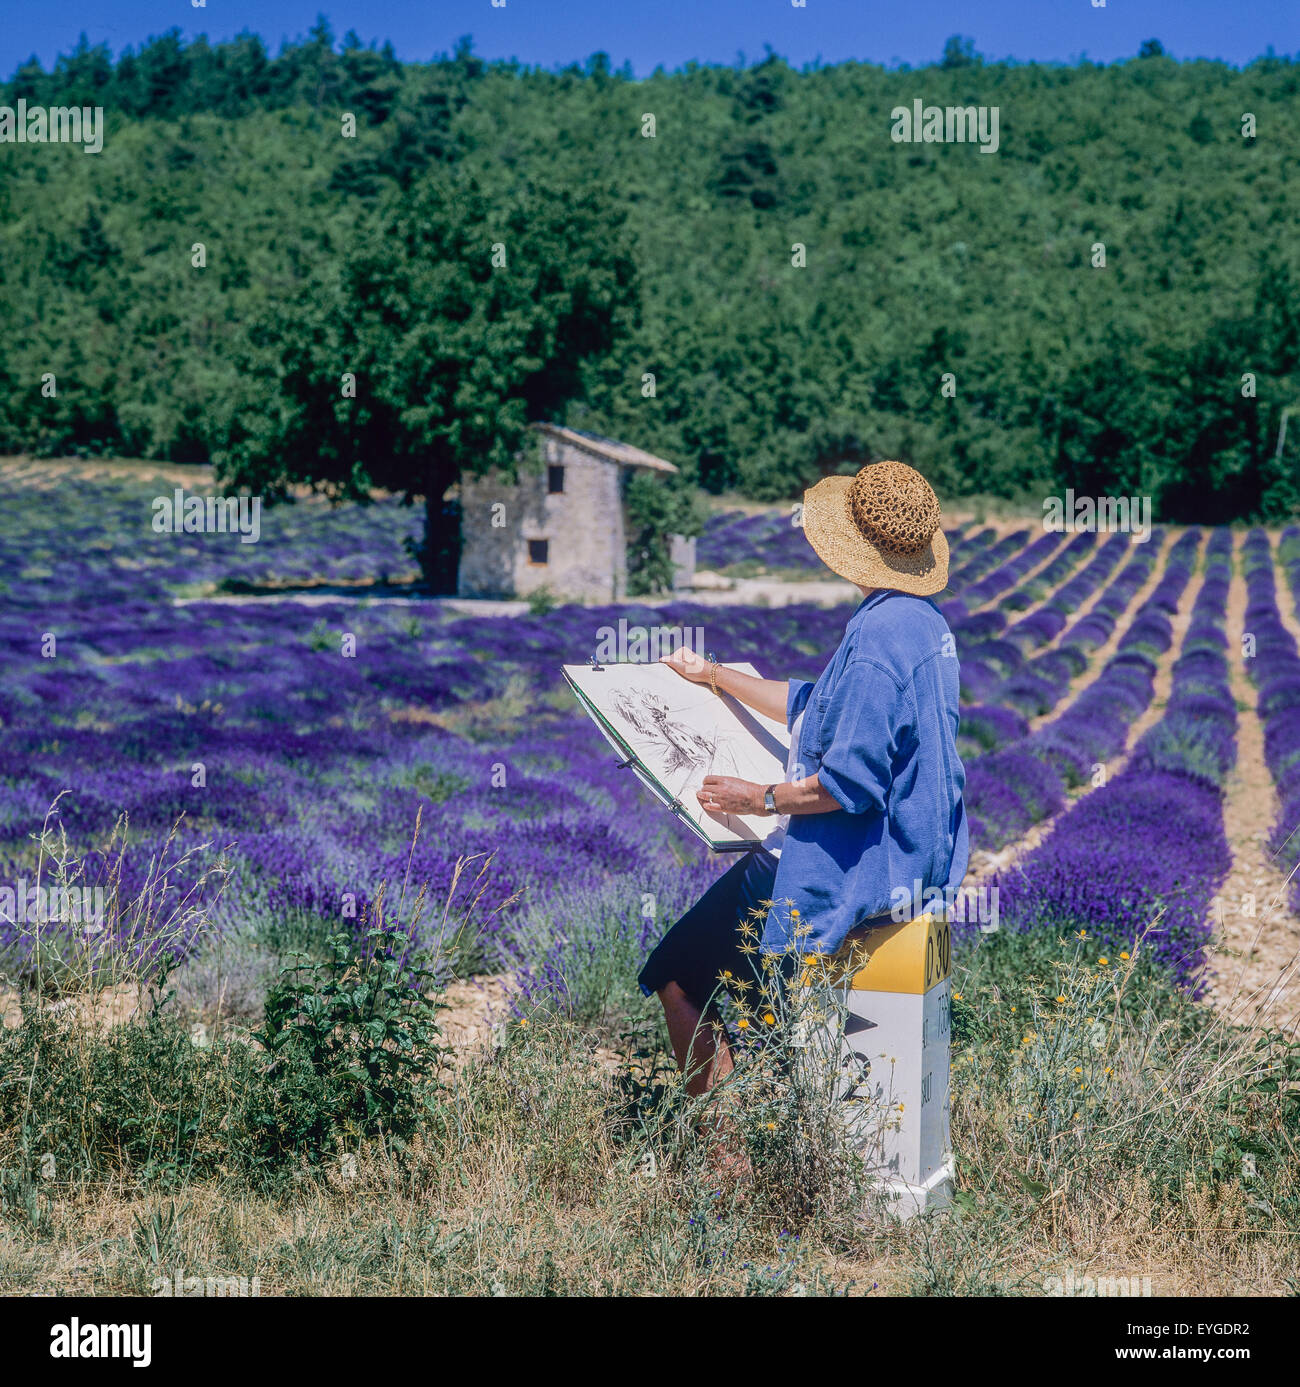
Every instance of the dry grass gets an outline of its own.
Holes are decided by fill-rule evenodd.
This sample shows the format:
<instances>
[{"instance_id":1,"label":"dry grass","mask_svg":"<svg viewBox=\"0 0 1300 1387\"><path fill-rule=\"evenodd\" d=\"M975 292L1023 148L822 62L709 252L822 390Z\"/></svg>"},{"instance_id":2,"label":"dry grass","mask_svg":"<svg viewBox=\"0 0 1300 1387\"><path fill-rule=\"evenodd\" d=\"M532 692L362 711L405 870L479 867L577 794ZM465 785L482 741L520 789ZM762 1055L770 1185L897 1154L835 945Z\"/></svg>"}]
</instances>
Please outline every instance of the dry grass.
<instances>
[{"instance_id":1,"label":"dry grass","mask_svg":"<svg viewBox=\"0 0 1300 1387\"><path fill-rule=\"evenodd\" d=\"M695 1128L710 1115L690 1107L666 1058L654 1004L610 981L626 973L617 923L631 907L593 891L591 930L572 912L566 925L581 936L561 992L509 1009L503 978L450 984L439 1024L456 1053L427 1077L429 1102L407 1146L348 1117L316 1147L266 1140L268 1114L310 1115L301 1105L331 1098L248 1040L252 1002L229 1018L230 969L255 991L268 975L257 960L183 969L170 1002L115 968L77 994L67 984L86 975L68 958L0 1032L0 1289L10 1292L150 1293L159 1278L256 1278L259 1294L858 1294L1045 1295L1059 1282L1148 1284L1152 1294L1238 1296L1300 1291L1300 1044L1239 1025L1169 989L1142 955L1104 959L1090 940L983 936L954 978L952 1120L959 1186L949 1211L900 1225L880 1209L832 1114L834 1089L799 1064L772 1064L779 1045L739 1046L737 1075L720 1099L746 1144L755 1175L721 1185ZM177 907L155 893L154 913L171 919ZM197 1014L211 1022L196 1044L189 1025ZM593 961L587 938L609 951Z\"/></svg>"},{"instance_id":2,"label":"dry grass","mask_svg":"<svg viewBox=\"0 0 1300 1387\"><path fill-rule=\"evenodd\" d=\"M942 1216L898 1224L860 1200L855 1212L836 1199L795 1224L762 1183L720 1191L700 1151L669 1121L652 1132L625 1121L633 1074L579 1026L552 1018L512 1024L504 1045L474 1036L452 1071L441 1117L400 1157L377 1141L315 1167L285 1171L273 1191L255 1189L235 1174L150 1187L131 1168L35 1183L26 1203L11 1196L0 1219L0 1284L12 1292L149 1293L156 1277L257 1277L259 1294L976 1294L1044 1294L1056 1278L1148 1278L1152 1294L1232 1296L1293 1293L1298 1287L1294 1129L1281 1096L1252 1091L1257 1039L1214 1022L1189 1038L1175 1021L1125 1009L1121 991L1135 982L1078 962L1066 964L1037 1000L1013 1006L998 986L977 988L954 1053L953 1128L961 1175L959 1205ZM1079 1121L1064 1120L1064 1109L1037 1123L1027 1107L1060 1069L1072 1074L1104 1001L1107 1035L1097 1054L1098 1097L1080 1099ZM1275 1143L1286 1159L1260 1159L1252 1176L1237 1154L1216 1170L1216 1148L1230 1129Z\"/></svg>"}]
</instances>

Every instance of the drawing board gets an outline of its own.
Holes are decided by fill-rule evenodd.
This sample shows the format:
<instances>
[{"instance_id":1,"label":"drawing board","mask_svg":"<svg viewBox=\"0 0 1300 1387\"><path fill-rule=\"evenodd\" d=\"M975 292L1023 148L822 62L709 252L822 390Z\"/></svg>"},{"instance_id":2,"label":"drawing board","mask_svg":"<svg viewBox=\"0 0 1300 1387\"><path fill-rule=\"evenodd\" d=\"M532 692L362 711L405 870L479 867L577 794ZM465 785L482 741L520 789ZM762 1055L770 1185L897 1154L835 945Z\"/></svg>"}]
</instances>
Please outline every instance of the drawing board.
<instances>
[{"instance_id":1,"label":"drawing board","mask_svg":"<svg viewBox=\"0 0 1300 1387\"><path fill-rule=\"evenodd\" d=\"M769 816L708 814L701 807L696 796L706 775L734 777L765 785L784 781L789 738L785 724L757 714L729 695L716 696L708 683L691 683L668 666L657 662L563 666L564 675L582 704L620 756L683 821L716 851L740 850L758 844L770 833L773 821ZM757 671L747 662L725 666L757 677Z\"/></svg>"}]
</instances>

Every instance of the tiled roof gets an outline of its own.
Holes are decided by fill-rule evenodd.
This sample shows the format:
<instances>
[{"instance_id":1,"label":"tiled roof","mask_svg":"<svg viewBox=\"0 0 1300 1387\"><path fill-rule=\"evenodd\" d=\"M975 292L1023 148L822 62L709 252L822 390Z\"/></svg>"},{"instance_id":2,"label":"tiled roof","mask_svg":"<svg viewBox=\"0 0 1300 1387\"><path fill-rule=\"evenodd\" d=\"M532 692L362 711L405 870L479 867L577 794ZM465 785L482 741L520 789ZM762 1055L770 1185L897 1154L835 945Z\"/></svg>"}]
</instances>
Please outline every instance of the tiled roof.
<instances>
[{"instance_id":1,"label":"tiled roof","mask_svg":"<svg viewBox=\"0 0 1300 1387\"><path fill-rule=\"evenodd\" d=\"M538 423L533 426L545 434L578 448L592 455L621 466L640 467L665 473L675 473L679 470L675 465L632 445L606 438L589 432L546 423Z\"/></svg>"}]
</instances>

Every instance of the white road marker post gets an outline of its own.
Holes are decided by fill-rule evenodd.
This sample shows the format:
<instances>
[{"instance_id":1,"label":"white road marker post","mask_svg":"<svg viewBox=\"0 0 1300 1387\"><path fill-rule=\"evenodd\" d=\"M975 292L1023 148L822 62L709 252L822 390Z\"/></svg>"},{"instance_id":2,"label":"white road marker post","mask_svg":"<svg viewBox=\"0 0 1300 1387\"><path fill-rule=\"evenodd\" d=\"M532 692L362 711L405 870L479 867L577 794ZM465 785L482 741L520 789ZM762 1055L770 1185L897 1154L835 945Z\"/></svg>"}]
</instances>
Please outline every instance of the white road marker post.
<instances>
[{"instance_id":1,"label":"white road marker post","mask_svg":"<svg viewBox=\"0 0 1300 1387\"><path fill-rule=\"evenodd\" d=\"M950 1141L950 993L951 937L948 921L938 911L870 931L862 942L869 955L865 964L843 980L845 1015L839 1050L841 1074L838 1093L853 1140L898 1217L907 1218L925 1210L945 1208L951 1198L954 1170Z\"/></svg>"}]
</instances>

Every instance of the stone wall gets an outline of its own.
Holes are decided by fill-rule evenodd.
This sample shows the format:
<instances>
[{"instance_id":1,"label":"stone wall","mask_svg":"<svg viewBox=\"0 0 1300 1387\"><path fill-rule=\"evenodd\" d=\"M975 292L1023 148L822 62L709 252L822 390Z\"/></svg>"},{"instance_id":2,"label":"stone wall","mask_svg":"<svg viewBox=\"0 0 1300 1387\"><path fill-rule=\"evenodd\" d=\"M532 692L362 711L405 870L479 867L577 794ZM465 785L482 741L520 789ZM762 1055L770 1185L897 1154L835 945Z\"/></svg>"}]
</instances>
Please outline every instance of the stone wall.
<instances>
[{"instance_id":1,"label":"stone wall","mask_svg":"<svg viewBox=\"0 0 1300 1387\"><path fill-rule=\"evenodd\" d=\"M464 479L461 484L462 544L458 590L463 597L524 597L544 586L558 598L605 603L623 597L626 589L626 542L622 493L622 468L560 441L541 438L539 471L522 472L517 486L496 478ZM548 495L549 466L564 467L564 491ZM537 563L531 558L529 540L547 540L546 563Z\"/></svg>"},{"instance_id":2,"label":"stone wall","mask_svg":"<svg viewBox=\"0 0 1300 1387\"><path fill-rule=\"evenodd\" d=\"M669 556L673 571L673 591L687 591L693 587L696 564L696 538L673 534L668 537L669 541Z\"/></svg>"}]
</instances>

